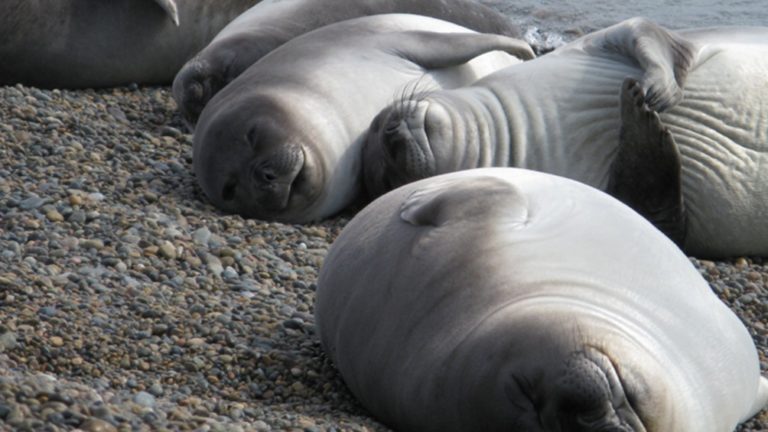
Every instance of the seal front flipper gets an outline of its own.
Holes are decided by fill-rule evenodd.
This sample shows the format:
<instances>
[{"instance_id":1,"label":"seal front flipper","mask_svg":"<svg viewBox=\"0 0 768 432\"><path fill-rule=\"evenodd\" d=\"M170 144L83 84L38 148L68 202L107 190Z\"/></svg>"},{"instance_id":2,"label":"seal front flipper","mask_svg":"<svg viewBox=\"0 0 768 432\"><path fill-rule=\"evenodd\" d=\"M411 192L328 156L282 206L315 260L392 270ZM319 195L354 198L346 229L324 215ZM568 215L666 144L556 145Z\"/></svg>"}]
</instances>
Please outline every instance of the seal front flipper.
<instances>
[{"instance_id":1,"label":"seal front flipper","mask_svg":"<svg viewBox=\"0 0 768 432\"><path fill-rule=\"evenodd\" d=\"M610 168L608 186L606 192L623 202L650 221L680 247L684 245L687 224L686 213L681 190L681 162L679 150L670 132L662 123L657 113L651 110L644 101L644 93L641 86L636 80L628 78L623 83L620 96L621 116L621 128L617 154Z\"/></svg>"},{"instance_id":2,"label":"seal front flipper","mask_svg":"<svg viewBox=\"0 0 768 432\"><path fill-rule=\"evenodd\" d=\"M584 50L593 54L599 51L615 52L637 62L643 71L642 83L645 94L645 100L651 109L661 112L679 103L683 97L683 89L686 77L693 64L695 53L694 45L680 35L664 28L644 18L632 18L584 38L583 45Z\"/></svg>"},{"instance_id":3,"label":"seal front flipper","mask_svg":"<svg viewBox=\"0 0 768 432\"><path fill-rule=\"evenodd\" d=\"M474 219L488 218L491 212L497 213L513 226L522 226L528 220L528 200L521 189L508 182L492 176L483 176L479 177L456 177L434 181L414 191L400 206L400 218L411 225L439 227L456 223L470 222Z\"/></svg>"},{"instance_id":4,"label":"seal front flipper","mask_svg":"<svg viewBox=\"0 0 768 432\"><path fill-rule=\"evenodd\" d=\"M522 40L499 35L479 33L443 33L424 31L410 31L401 33L408 43L400 43L396 50L399 55L417 64L426 69L436 69L454 66L465 63L478 56L493 51L502 51L524 60L532 59L536 56L529 44Z\"/></svg>"},{"instance_id":5,"label":"seal front flipper","mask_svg":"<svg viewBox=\"0 0 768 432\"><path fill-rule=\"evenodd\" d=\"M176 26L179 26L179 22L178 9L176 2L176 0L154 0L169 16Z\"/></svg>"}]
</instances>

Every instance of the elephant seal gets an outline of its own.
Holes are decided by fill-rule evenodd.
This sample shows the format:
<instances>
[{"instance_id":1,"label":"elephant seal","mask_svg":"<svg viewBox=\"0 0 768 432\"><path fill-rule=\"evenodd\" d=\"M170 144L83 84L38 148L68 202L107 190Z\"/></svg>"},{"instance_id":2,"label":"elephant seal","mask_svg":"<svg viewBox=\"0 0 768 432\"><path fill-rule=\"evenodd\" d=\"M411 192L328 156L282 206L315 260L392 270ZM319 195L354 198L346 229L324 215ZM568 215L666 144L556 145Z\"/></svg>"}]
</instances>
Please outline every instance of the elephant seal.
<instances>
[{"instance_id":1,"label":"elephant seal","mask_svg":"<svg viewBox=\"0 0 768 432\"><path fill-rule=\"evenodd\" d=\"M328 24L363 16L390 13L407 13L428 16L455 23L479 32L500 34L512 37L520 37L519 28L514 25L502 14L475 1L465 0L446 0L437 2L426 0L281 0L283 1L262 2L245 12L222 30L213 41L180 70L173 83L173 94L179 108L189 126L193 128L202 109L215 94L254 63L275 48L295 37Z\"/></svg>"},{"instance_id":2,"label":"elephant seal","mask_svg":"<svg viewBox=\"0 0 768 432\"><path fill-rule=\"evenodd\" d=\"M353 394L377 418L398 431L729 431L758 412L768 401L768 380L760 376L756 347L741 320L720 301L685 255L650 223L616 199L583 183L544 173L513 168L483 168L451 173L405 185L372 202L352 219L331 246L320 271L315 309L316 323L323 347Z\"/></svg>"},{"instance_id":3,"label":"elephant seal","mask_svg":"<svg viewBox=\"0 0 768 432\"><path fill-rule=\"evenodd\" d=\"M364 170L367 187L374 195L412 180L461 169L489 166L515 166L561 175L606 190L611 183L613 193L629 201L680 243L686 252L699 256L718 257L768 254L768 224L763 223L768 211L768 76L768 28L723 27L672 32L637 17L587 36L536 60L502 70L466 88L418 94L381 112L373 122L364 151ZM655 122L650 111L661 112Z\"/></svg>"},{"instance_id":4,"label":"elephant seal","mask_svg":"<svg viewBox=\"0 0 768 432\"><path fill-rule=\"evenodd\" d=\"M133 83L150 84L166 84L171 82L180 68L212 39L228 23L259 0L252 0L60 0L47 2L23 0L5 0L0 7L0 27L3 35L0 39L0 85L22 84L46 88L77 88L115 86Z\"/></svg>"},{"instance_id":5,"label":"elephant seal","mask_svg":"<svg viewBox=\"0 0 768 432\"><path fill-rule=\"evenodd\" d=\"M212 203L223 211L248 217L294 223L314 221L333 215L352 203L362 190L360 152L363 136L374 115L402 93L419 88L444 88L468 84L489 73L520 61L510 53L530 59L534 54L525 42L503 36L477 33L451 23L422 16L403 14L386 14L359 18L329 25L294 39L273 51L220 91L203 110L194 136L193 165L198 182Z\"/></svg>"}]
</instances>

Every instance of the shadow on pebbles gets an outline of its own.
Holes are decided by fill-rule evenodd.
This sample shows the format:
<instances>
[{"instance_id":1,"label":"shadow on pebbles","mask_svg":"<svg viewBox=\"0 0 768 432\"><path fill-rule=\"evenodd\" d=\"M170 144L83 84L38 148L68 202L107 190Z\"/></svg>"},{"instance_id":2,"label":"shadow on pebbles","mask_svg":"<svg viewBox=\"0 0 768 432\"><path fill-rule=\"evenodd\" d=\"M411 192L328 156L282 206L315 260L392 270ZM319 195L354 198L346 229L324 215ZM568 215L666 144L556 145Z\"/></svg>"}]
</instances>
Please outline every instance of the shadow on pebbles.
<instances>
[{"instance_id":1,"label":"shadow on pebbles","mask_svg":"<svg viewBox=\"0 0 768 432\"><path fill-rule=\"evenodd\" d=\"M191 135L184 133L168 88L132 87L92 91L47 91L17 86L0 88L0 429L58 431L188 430L265 431L383 430L353 399L318 345L312 312L317 273L327 249L350 215L308 226L258 222L220 214L203 199L191 171ZM746 322L759 348L763 370L767 370L768 262L742 258L725 262L693 261L720 297ZM767 430L768 415L764 412L741 430Z\"/></svg>"}]
</instances>

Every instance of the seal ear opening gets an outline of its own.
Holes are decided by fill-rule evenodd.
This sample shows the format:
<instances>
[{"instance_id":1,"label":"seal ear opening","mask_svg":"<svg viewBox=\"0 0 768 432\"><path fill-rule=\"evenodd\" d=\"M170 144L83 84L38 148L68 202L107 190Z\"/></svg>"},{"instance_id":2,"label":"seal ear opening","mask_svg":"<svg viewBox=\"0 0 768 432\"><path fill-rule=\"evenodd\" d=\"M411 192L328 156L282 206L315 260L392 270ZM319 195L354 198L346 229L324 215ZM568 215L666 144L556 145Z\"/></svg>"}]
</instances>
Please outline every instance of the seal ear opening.
<instances>
[{"instance_id":1,"label":"seal ear opening","mask_svg":"<svg viewBox=\"0 0 768 432\"><path fill-rule=\"evenodd\" d=\"M455 222L461 222L497 216L501 212L505 218L524 224L528 215L528 202L523 192L508 182L492 176L481 176L477 177L461 176L457 178L437 179L425 184L410 195L401 206L400 216L402 220L416 226L440 226ZM505 205L497 205L500 201Z\"/></svg>"}]
</instances>

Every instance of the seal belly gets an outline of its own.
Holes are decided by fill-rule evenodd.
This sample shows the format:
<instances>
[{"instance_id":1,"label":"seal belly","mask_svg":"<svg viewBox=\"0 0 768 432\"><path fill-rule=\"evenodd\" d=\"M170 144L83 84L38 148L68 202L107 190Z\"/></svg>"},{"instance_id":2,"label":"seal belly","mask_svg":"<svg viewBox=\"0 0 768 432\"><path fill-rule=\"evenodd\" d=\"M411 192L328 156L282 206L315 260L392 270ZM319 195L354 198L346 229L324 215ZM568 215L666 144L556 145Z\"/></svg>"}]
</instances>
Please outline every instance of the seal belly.
<instances>
[{"instance_id":1,"label":"seal belly","mask_svg":"<svg viewBox=\"0 0 768 432\"><path fill-rule=\"evenodd\" d=\"M689 221L686 251L697 256L745 254L768 255L768 224L755 222L768 219L768 77L768 49L752 47L742 49L732 48L714 53L692 71L685 86L685 95L681 104L661 115L663 121L671 130L680 150L682 158L682 188Z\"/></svg>"}]
</instances>

